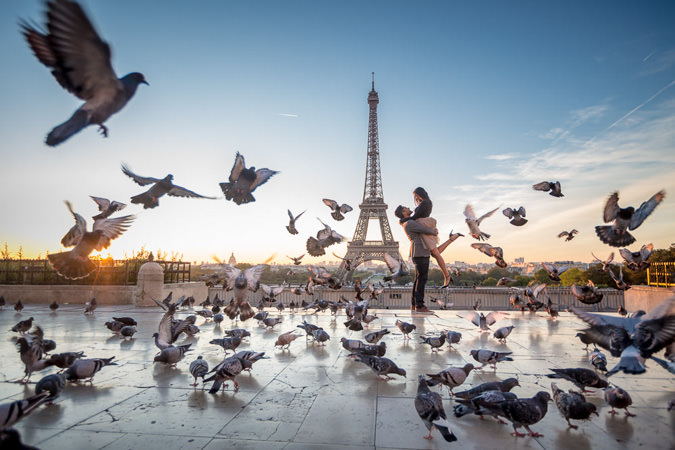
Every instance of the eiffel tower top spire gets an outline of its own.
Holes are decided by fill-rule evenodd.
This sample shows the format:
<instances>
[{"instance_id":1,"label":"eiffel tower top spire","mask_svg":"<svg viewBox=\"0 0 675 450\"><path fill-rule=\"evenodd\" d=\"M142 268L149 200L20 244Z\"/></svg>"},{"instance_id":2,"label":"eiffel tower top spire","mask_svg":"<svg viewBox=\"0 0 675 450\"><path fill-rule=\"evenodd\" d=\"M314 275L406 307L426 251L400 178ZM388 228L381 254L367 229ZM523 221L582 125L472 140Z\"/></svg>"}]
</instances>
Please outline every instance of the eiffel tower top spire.
<instances>
[{"instance_id":1,"label":"eiffel tower top spire","mask_svg":"<svg viewBox=\"0 0 675 450\"><path fill-rule=\"evenodd\" d=\"M368 142L366 172L364 191L363 203L384 203L381 177L379 150L379 143L377 113L377 106L379 102L379 97L377 92L374 88L374 71L372 74L372 88L368 96L369 111Z\"/></svg>"}]
</instances>

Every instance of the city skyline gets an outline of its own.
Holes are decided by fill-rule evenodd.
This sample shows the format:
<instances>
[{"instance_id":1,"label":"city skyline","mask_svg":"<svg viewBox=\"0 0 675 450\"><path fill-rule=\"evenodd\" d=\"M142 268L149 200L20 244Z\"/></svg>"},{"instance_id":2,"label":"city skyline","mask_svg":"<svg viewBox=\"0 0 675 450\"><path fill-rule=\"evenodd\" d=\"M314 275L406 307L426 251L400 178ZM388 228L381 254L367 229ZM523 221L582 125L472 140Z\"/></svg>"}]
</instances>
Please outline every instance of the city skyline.
<instances>
[{"instance_id":1,"label":"city skyline","mask_svg":"<svg viewBox=\"0 0 675 450\"><path fill-rule=\"evenodd\" d=\"M305 240L322 228L317 217L350 240L355 230L365 179L368 115L367 99L373 71L379 96L378 119L383 188L391 226L404 258L408 257L408 242L392 212L398 203L413 206L412 189L423 185L431 195L441 238L452 230L468 235L462 212L469 202L478 214L500 207L480 228L493 236L487 242L503 248L506 261L591 260L591 252L602 258L618 250L600 242L592 227L602 224L602 209L609 194L618 190L620 206L637 206L663 188L667 197L635 232L634 252L644 243L667 249L673 240L675 180L675 7L672 3L582 2L548 5L526 2L467 5L436 1L422 3L376 1L318 5L311 2L263 2L257 7L246 3L202 2L197 6L179 2L81 2L100 35L111 44L116 75L143 71L151 86L141 86L129 105L107 122L111 137L103 139L92 125L54 149L42 143L47 132L72 114L80 102L62 89L29 50L16 22L22 19L44 24L43 2L11 0L1 4L0 55L11 69L0 73L0 89L5 100L1 115L4 198L0 243L7 242L13 254L22 246L26 257L61 251L60 239L74 222L63 201L68 199L86 220L96 213L90 194L128 203L123 213L138 216L131 228L100 255L120 258L142 248L182 254L185 261L207 261L235 254L240 262L260 263L276 253L275 264L306 252ZM223 199L217 183L226 181L238 150L249 165L281 171L255 191L256 202L238 206ZM122 162L142 176L161 177L172 172L175 183L218 200L161 197L159 207L147 211L129 203L129 197L145 191L121 173ZM467 236L453 243L443 255L446 261L491 262L468 244L478 242ZM320 199L327 197L354 207L342 222L333 221ZM500 209L525 205L529 222L521 228L510 225ZM530 187L543 180L560 181L565 198L555 198ZM347 242L327 248L326 257L305 257L302 263L311 264L345 254ZM287 234L287 208L295 214L308 210L297 223L300 235ZM581 232L570 243L557 238L559 232L575 228Z\"/></svg>"}]
</instances>

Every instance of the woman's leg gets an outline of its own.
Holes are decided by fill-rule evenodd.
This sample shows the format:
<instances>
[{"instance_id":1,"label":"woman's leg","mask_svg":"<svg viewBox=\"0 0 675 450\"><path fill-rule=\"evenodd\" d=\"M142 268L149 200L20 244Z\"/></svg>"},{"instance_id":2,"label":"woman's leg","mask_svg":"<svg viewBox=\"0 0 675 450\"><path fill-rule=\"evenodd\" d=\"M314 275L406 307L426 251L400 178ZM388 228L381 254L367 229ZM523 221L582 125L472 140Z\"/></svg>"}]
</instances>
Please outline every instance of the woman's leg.
<instances>
[{"instance_id":1,"label":"woman's leg","mask_svg":"<svg viewBox=\"0 0 675 450\"><path fill-rule=\"evenodd\" d=\"M431 249L431 255L435 258L444 276L444 285L441 287L446 287L451 283L451 278L446 266L445 262L438 248Z\"/></svg>"}]
</instances>

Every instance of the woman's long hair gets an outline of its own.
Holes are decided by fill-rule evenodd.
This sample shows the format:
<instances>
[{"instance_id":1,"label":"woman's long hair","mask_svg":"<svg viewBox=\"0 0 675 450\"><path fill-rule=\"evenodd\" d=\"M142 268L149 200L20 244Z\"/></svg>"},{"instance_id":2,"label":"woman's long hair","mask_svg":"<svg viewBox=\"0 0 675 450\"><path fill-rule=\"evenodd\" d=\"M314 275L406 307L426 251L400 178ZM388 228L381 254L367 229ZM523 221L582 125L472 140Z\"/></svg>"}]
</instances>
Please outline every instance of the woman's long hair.
<instances>
[{"instance_id":1,"label":"woman's long hair","mask_svg":"<svg viewBox=\"0 0 675 450\"><path fill-rule=\"evenodd\" d=\"M432 204L431 200L427 192L424 188L420 187L418 187L414 189L413 193L422 198L423 201L428 201L430 205Z\"/></svg>"}]
</instances>

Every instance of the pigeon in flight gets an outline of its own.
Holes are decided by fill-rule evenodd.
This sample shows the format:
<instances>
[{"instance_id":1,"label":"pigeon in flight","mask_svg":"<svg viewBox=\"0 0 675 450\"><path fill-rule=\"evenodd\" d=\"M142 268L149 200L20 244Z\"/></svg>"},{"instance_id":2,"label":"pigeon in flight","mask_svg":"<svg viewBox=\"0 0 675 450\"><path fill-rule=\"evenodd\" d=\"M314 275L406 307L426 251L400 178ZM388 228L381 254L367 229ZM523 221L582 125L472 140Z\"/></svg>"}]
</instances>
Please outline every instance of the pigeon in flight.
<instances>
[{"instance_id":1,"label":"pigeon in flight","mask_svg":"<svg viewBox=\"0 0 675 450\"><path fill-rule=\"evenodd\" d=\"M111 50L109 45L103 41L79 4L74 1L64 0L47 1L47 33L38 30L25 21L21 23L22 32L33 52L40 62L50 69L57 82L66 90L85 102L67 121L53 129L46 138L46 145L56 146L89 125L97 123L103 136L107 138L108 130L103 124L109 117L121 110L134 95L139 84L148 84L142 73L132 72L119 79L111 66Z\"/></svg>"},{"instance_id":2,"label":"pigeon in flight","mask_svg":"<svg viewBox=\"0 0 675 450\"><path fill-rule=\"evenodd\" d=\"M289 225L286 226L287 231L291 234L294 235L298 234L298 232L296 228L295 223L306 211L301 212L301 213L294 217L290 210L290 209L286 211L288 211L289 219Z\"/></svg>"},{"instance_id":3,"label":"pigeon in flight","mask_svg":"<svg viewBox=\"0 0 675 450\"><path fill-rule=\"evenodd\" d=\"M542 265L544 269L548 272L549 276L549 278L553 281L559 282L561 281L559 276L569 269L567 268L569 267L560 267L556 268L556 267L552 265L547 263L543 263Z\"/></svg>"},{"instance_id":4,"label":"pigeon in flight","mask_svg":"<svg viewBox=\"0 0 675 450\"><path fill-rule=\"evenodd\" d=\"M173 184L173 175L169 174L162 179L147 177L143 177L135 174L123 163L122 168L123 173L131 178L140 186L145 186L149 184L153 184L151 188L147 191L138 195L131 197L131 202L135 204L142 204L145 209L156 208L159 204L158 199L165 194L176 197L182 197L203 198L214 199L214 197L206 197L184 188Z\"/></svg>"},{"instance_id":5,"label":"pigeon in flight","mask_svg":"<svg viewBox=\"0 0 675 450\"><path fill-rule=\"evenodd\" d=\"M480 231L479 226L483 220L492 215L499 209L498 207L488 212L479 218L477 218L471 205L467 204L465 208L464 214L466 218L465 221L469 228L471 236L478 240L486 240L491 236L488 234Z\"/></svg>"},{"instance_id":6,"label":"pigeon in flight","mask_svg":"<svg viewBox=\"0 0 675 450\"><path fill-rule=\"evenodd\" d=\"M298 257L292 257L287 255L287 257L293 260L293 264L295 265L299 265L301 264L301 260L305 255L304 253Z\"/></svg>"},{"instance_id":7,"label":"pigeon in flight","mask_svg":"<svg viewBox=\"0 0 675 450\"><path fill-rule=\"evenodd\" d=\"M629 290L631 286L632 285L624 281L623 275L622 266L619 266L619 273L618 277L609 267L608 270L609 274L613 281L616 283L617 289L624 291Z\"/></svg>"},{"instance_id":8,"label":"pigeon in flight","mask_svg":"<svg viewBox=\"0 0 675 450\"><path fill-rule=\"evenodd\" d=\"M523 226L529 221L523 217L527 216L526 215L526 209L521 205L518 209L514 208L505 208L502 212L507 218L511 219L510 223L515 226Z\"/></svg>"},{"instance_id":9,"label":"pigeon in flight","mask_svg":"<svg viewBox=\"0 0 675 450\"><path fill-rule=\"evenodd\" d=\"M593 262L599 263L602 265L601 269L604 273L609 271L609 266L614 259L614 252L611 252L607 259L603 261L604 260L601 260L591 252L591 254L594 258Z\"/></svg>"},{"instance_id":10,"label":"pigeon in flight","mask_svg":"<svg viewBox=\"0 0 675 450\"><path fill-rule=\"evenodd\" d=\"M556 197L562 197L564 196L561 191L561 186L559 181L553 182L543 181L532 186L534 190L543 191L545 192L550 190L549 195Z\"/></svg>"},{"instance_id":11,"label":"pigeon in flight","mask_svg":"<svg viewBox=\"0 0 675 450\"><path fill-rule=\"evenodd\" d=\"M116 201L111 201L108 199L100 197L90 196L90 197L97 205L100 212L98 215L92 217L93 220L105 219L111 216L112 214L125 208L126 204Z\"/></svg>"},{"instance_id":12,"label":"pigeon in flight","mask_svg":"<svg viewBox=\"0 0 675 450\"><path fill-rule=\"evenodd\" d=\"M76 223L61 240L63 247L75 247L70 251L49 254L47 258L58 274L68 279L79 279L87 276L96 269L97 265L89 259L89 255L95 250L100 251L109 247L112 240L117 238L128 229L135 216L129 215L117 218L108 218L95 220L91 231L87 231L86 220L80 215L74 212L70 203L66 201L66 205L74 218Z\"/></svg>"},{"instance_id":13,"label":"pigeon in flight","mask_svg":"<svg viewBox=\"0 0 675 450\"><path fill-rule=\"evenodd\" d=\"M570 241L574 238L577 233L578 235L578 230L574 229L573 229L569 231L564 231L560 232L557 236L558 238L562 238L564 237L566 242Z\"/></svg>"},{"instance_id":14,"label":"pigeon in flight","mask_svg":"<svg viewBox=\"0 0 675 450\"><path fill-rule=\"evenodd\" d=\"M661 190L655 194L647 201L642 203L639 208L635 209L634 207L621 208L618 204L618 192L614 192L608 199L603 210L603 221L612 225L598 226L595 227L596 233L602 242L615 247L622 247L627 246L635 242L635 238L627 230L634 230L639 227L665 197L665 191Z\"/></svg>"},{"instance_id":15,"label":"pigeon in flight","mask_svg":"<svg viewBox=\"0 0 675 450\"><path fill-rule=\"evenodd\" d=\"M249 268L244 271L230 265L225 265L224 269L227 276L227 286L228 290L234 290L234 302L225 307L224 311L230 318L235 317L238 313L241 321L246 321L255 315L253 309L250 305L247 300L248 291L256 292L260 285L259 280L265 269L265 265L260 264Z\"/></svg>"},{"instance_id":16,"label":"pigeon in flight","mask_svg":"<svg viewBox=\"0 0 675 450\"><path fill-rule=\"evenodd\" d=\"M342 242L345 238L330 227L317 218L325 228L317 232L316 238L310 236L307 241L306 246L308 253L312 256L320 256L325 254L325 248L334 244Z\"/></svg>"},{"instance_id":17,"label":"pigeon in flight","mask_svg":"<svg viewBox=\"0 0 675 450\"><path fill-rule=\"evenodd\" d=\"M353 210L353 208L346 204L339 205L335 200L325 198L321 201L326 205L332 210L331 215L336 221L342 221L344 218L344 214Z\"/></svg>"},{"instance_id":18,"label":"pigeon in flight","mask_svg":"<svg viewBox=\"0 0 675 450\"><path fill-rule=\"evenodd\" d=\"M501 268L505 268L509 265L503 260L503 251L501 247L493 247L492 245L485 243L474 243L470 245L474 248L487 255L495 258L495 264Z\"/></svg>"},{"instance_id":19,"label":"pigeon in flight","mask_svg":"<svg viewBox=\"0 0 675 450\"><path fill-rule=\"evenodd\" d=\"M516 279L509 277L501 277L498 281L496 285L497 286L505 286L509 284L517 281Z\"/></svg>"},{"instance_id":20,"label":"pigeon in flight","mask_svg":"<svg viewBox=\"0 0 675 450\"><path fill-rule=\"evenodd\" d=\"M392 275L386 276L382 279L385 281L395 281L409 273L405 264L401 259L396 259L389 253L385 252L383 255L384 260Z\"/></svg>"},{"instance_id":21,"label":"pigeon in flight","mask_svg":"<svg viewBox=\"0 0 675 450\"><path fill-rule=\"evenodd\" d=\"M270 177L280 172L265 168L257 169L253 166L246 168L243 156L237 151L234 165L231 171L228 182L223 182L219 184L227 200L232 200L238 205L255 201L252 192L259 186L267 182Z\"/></svg>"},{"instance_id":22,"label":"pigeon in flight","mask_svg":"<svg viewBox=\"0 0 675 450\"><path fill-rule=\"evenodd\" d=\"M632 252L627 249L620 249L619 252L623 259L625 260L627 268L634 271L638 271L643 270L649 267L651 263L647 262L653 250L653 244L650 243L642 246L638 252Z\"/></svg>"},{"instance_id":23,"label":"pigeon in flight","mask_svg":"<svg viewBox=\"0 0 675 450\"><path fill-rule=\"evenodd\" d=\"M577 284L572 284L571 289L572 294L581 302L585 304L593 304L598 303L602 300L603 296L599 291L591 280L588 280L587 285L581 286L575 285Z\"/></svg>"}]
</instances>

